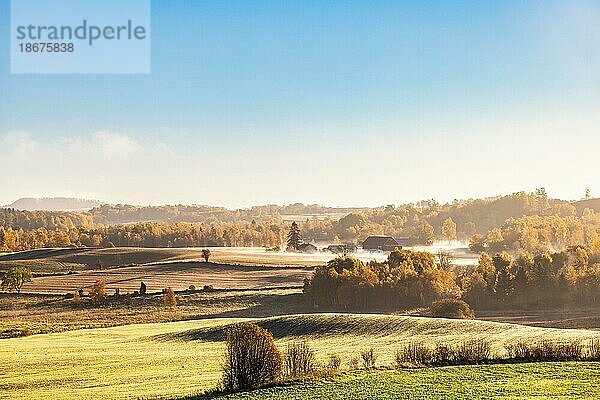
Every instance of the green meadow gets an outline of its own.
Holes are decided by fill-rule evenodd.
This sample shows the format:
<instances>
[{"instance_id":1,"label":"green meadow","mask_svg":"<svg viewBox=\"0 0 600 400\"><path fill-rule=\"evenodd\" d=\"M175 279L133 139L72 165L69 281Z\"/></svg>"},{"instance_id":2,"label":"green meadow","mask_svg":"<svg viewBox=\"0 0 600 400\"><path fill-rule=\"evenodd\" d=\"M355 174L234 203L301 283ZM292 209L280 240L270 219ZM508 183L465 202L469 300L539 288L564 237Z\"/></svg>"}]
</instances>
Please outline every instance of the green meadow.
<instances>
[{"instance_id":1,"label":"green meadow","mask_svg":"<svg viewBox=\"0 0 600 400\"><path fill-rule=\"evenodd\" d=\"M0 341L0 399L74 399L170 398L194 395L215 387L219 379L224 349L222 339L225 326L242 319L221 318L156 324L146 324L38 335ZM313 315L295 315L252 320L271 332L282 350L288 341L305 340L316 350L317 359L324 361L329 354L336 353L342 358L342 369L348 369L348 361L370 346L376 350L378 367L392 365L395 351L409 341L420 340L430 343L455 343L476 338L484 338L492 343L492 350L500 355L505 343L520 340L588 340L600 337L600 332L581 330L539 328L510 324L471 320L457 320L366 314L317 314ZM331 391L329 398L343 398L345 392L350 397L370 385L388 396L407 385L417 394L438 393L432 390L466 387L464 392L509 396L522 390L525 396L537 389L548 395L566 393L565 385L572 387L573 393L584 395L588 390L597 391L598 363L541 363L464 367L431 368L396 372L352 372L332 382L322 382L265 391L263 396L275 396L283 390L286 398L302 398L321 395L320 390ZM493 378L488 385L484 384L488 378Z\"/></svg>"}]
</instances>

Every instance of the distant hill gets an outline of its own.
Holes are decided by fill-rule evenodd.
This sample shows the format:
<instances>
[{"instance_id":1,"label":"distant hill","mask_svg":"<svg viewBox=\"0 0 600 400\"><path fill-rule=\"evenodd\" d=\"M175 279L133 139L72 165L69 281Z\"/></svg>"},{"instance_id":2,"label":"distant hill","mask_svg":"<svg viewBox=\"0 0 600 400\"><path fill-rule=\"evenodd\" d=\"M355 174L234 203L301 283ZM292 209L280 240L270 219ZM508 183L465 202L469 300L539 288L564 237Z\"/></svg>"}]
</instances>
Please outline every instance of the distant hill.
<instances>
[{"instance_id":1,"label":"distant hill","mask_svg":"<svg viewBox=\"0 0 600 400\"><path fill-rule=\"evenodd\" d=\"M37 210L48 211L78 211L89 210L102 204L100 201L74 198L56 197L50 198L21 198L10 204L3 207L6 208L13 208L19 210L33 211Z\"/></svg>"},{"instance_id":2,"label":"distant hill","mask_svg":"<svg viewBox=\"0 0 600 400\"><path fill-rule=\"evenodd\" d=\"M572 203L575 208L576 208L578 213L580 214L587 208L594 210L596 212L600 212L600 198L596 198L594 199L588 199L577 201Z\"/></svg>"}]
</instances>

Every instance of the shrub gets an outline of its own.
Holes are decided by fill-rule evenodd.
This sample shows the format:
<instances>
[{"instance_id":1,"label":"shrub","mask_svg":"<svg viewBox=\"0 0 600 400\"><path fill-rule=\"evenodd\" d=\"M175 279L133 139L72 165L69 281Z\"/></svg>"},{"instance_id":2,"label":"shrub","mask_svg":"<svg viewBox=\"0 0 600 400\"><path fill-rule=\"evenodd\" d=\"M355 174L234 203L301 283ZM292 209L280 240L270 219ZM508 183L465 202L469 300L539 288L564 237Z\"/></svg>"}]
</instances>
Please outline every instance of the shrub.
<instances>
[{"instance_id":1,"label":"shrub","mask_svg":"<svg viewBox=\"0 0 600 400\"><path fill-rule=\"evenodd\" d=\"M516 342L514 343L509 343L504 346L508 354L508 357L512 359L532 359L532 349L530 345L526 343L522 342Z\"/></svg>"},{"instance_id":2,"label":"shrub","mask_svg":"<svg viewBox=\"0 0 600 400\"><path fill-rule=\"evenodd\" d=\"M272 334L253 323L238 323L227 328L225 336L226 346L226 359L223 368L223 386L225 390L243 390L255 388L280 381L283 367L283 357L280 351L275 345Z\"/></svg>"},{"instance_id":3,"label":"shrub","mask_svg":"<svg viewBox=\"0 0 600 400\"><path fill-rule=\"evenodd\" d=\"M168 288L167 288L163 297L164 306L173 307L177 305L177 301L176 296L172 288L170 287Z\"/></svg>"},{"instance_id":4,"label":"shrub","mask_svg":"<svg viewBox=\"0 0 600 400\"><path fill-rule=\"evenodd\" d=\"M401 349L397 351L395 357L397 366L400 366L404 363L420 364L423 365L430 364L432 360L432 352L429 347L428 347L422 343L410 342Z\"/></svg>"},{"instance_id":5,"label":"shrub","mask_svg":"<svg viewBox=\"0 0 600 400\"><path fill-rule=\"evenodd\" d=\"M297 377L315 372L315 358L314 351L310 348L306 342L289 343L288 345L285 357L285 368L287 376Z\"/></svg>"},{"instance_id":6,"label":"shrub","mask_svg":"<svg viewBox=\"0 0 600 400\"><path fill-rule=\"evenodd\" d=\"M338 370L340 368L341 364L341 359L339 355L335 354L330 354L328 357L328 361L326 365L326 368L334 370Z\"/></svg>"},{"instance_id":7,"label":"shrub","mask_svg":"<svg viewBox=\"0 0 600 400\"><path fill-rule=\"evenodd\" d=\"M20 328L16 328L8 329L0 332L0 339L11 338L16 338L29 336L33 334L33 332L27 328Z\"/></svg>"},{"instance_id":8,"label":"shrub","mask_svg":"<svg viewBox=\"0 0 600 400\"><path fill-rule=\"evenodd\" d=\"M189 287L189 291L195 291L196 289L195 285L191 284Z\"/></svg>"},{"instance_id":9,"label":"shrub","mask_svg":"<svg viewBox=\"0 0 600 400\"><path fill-rule=\"evenodd\" d=\"M363 364L364 369L371 369L375 367L375 364L377 357L375 353L373 348L368 349L370 350L366 350L361 352L361 356Z\"/></svg>"},{"instance_id":10,"label":"shrub","mask_svg":"<svg viewBox=\"0 0 600 400\"><path fill-rule=\"evenodd\" d=\"M461 300L455 299L444 299L434 302L430 307L430 312L431 316L436 317L448 318L467 319L471 319L475 318L475 313L467 303Z\"/></svg>"},{"instance_id":11,"label":"shrub","mask_svg":"<svg viewBox=\"0 0 600 400\"><path fill-rule=\"evenodd\" d=\"M572 341L561 343L560 342L558 346L558 350L557 354L560 360L579 360L583 358L584 354L583 348L582 344L578 341L572 340Z\"/></svg>"},{"instance_id":12,"label":"shrub","mask_svg":"<svg viewBox=\"0 0 600 400\"><path fill-rule=\"evenodd\" d=\"M32 277L32 272L28 268L22 267L11 267L4 274L0 283L0 288L3 290L14 290L18 293L20 293L22 286L26 283L31 281Z\"/></svg>"},{"instance_id":13,"label":"shrub","mask_svg":"<svg viewBox=\"0 0 600 400\"><path fill-rule=\"evenodd\" d=\"M576 341L562 342L553 342L549 340L545 340L535 343L518 342L513 344L504 345L509 357L509 358L527 361L560 361L579 360L584 358L584 354L583 347L580 342ZM589 356L590 348L588 345L588 352L585 356Z\"/></svg>"},{"instance_id":14,"label":"shrub","mask_svg":"<svg viewBox=\"0 0 600 400\"><path fill-rule=\"evenodd\" d=\"M454 351L451 346L443 344L438 344L435 348L432 353L432 363L438 365L450 365L454 363Z\"/></svg>"},{"instance_id":15,"label":"shrub","mask_svg":"<svg viewBox=\"0 0 600 400\"><path fill-rule=\"evenodd\" d=\"M100 302L104 300L107 296L106 291L106 284L104 280L97 280L93 285L89 293L89 295L92 301L96 302Z\"/></svg>"},{"instance_id":16,"label":"shrub","mask_svg":"<svg viewBox=\"0 0 600 400\"><path fill-rule=\"evenodd\" d=\"M78 292L77 292L73 295L72 300L72 301L76 303L80 301L81 299L80 293Z\"/></svg>"},{"instance_id":17,"label":"shrub","mask_svg":"<svg viewBox=\"0 0 600 400\"><path fill-rule=\"evenodd\" d=\"M588 347L586 354L586 358L590 360L593 360L600 361L600 339L594 339L589 342Z\"/></svg>"},{"instance_id":18,"label":"shrub","mask_svg":"<svg viewBox=\"0 0 600 400\"><path fill-rule=\"evenodd\" d=\"M352 370L357 370L359 367L359 360L357 357L353 357L348 361L349 369Z\"/></svg>"},{"instance_id":19,"label":"shrub","mask_svg":"<svg viewBox=\"0 0 600 400\"><path fill-rule=\"evenodd\" d=\"M454 352L454 362L459 365L470 364L475 364L491 360L491 348L490 343L484 340L478 339L477 340L463 341Z\"/></svg>"},{"instance_id":20,"label":"shrub","mask_svg":"<svg viewBox=\"0 0 600 400\"><path fill-rule=\"evenodd\" d=\"M213 285L204 285L203 287L203 291L212 291L214 290Z\"/></svg>"}]
</instances>

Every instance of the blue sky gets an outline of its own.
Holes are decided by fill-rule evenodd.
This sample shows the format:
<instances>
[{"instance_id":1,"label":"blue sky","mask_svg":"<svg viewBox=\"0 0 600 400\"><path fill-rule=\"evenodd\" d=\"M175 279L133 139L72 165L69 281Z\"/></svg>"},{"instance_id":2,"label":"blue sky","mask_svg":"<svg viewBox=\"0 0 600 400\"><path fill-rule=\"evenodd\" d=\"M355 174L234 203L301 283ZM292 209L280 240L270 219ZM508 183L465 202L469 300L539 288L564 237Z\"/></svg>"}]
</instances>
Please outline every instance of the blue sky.
<instances>
[{"instance_id":1,"label":"blue sky","mask_svg":"<svg viewBox=\"0 0 600 400\"><path fill-rule=\"evenodd\" d=\"M14 172L0 177L0 204L21 196L66 195L93 197L112 202L155 203L207 203L236 207L264 203L316 202L331 205L377 205L408 202L432 197L445 201L547 187L550 194L568 198L580 197L586 185L600 193L600 158L593 149L600 144L600 1L436 1L424 2L376 1L152 1L152 73L144 75L11 75L9 59L9 0L0 0L0 167Z\"/></svg>"}]
</instances>

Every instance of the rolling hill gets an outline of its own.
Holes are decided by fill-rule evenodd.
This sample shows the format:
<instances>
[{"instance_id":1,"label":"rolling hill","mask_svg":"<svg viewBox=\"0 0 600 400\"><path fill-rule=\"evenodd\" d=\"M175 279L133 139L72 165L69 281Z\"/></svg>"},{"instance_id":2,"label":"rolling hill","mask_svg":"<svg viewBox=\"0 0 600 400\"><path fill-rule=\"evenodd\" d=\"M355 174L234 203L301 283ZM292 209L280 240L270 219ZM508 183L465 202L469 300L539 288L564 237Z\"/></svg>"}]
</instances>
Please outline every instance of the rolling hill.
<instances>
[{"instance_id":1,"label":"rolling hill","mask_svg":"<svg viewBox=\"0 0 600 400\"><path fill-rule=\"evenodd\" d=\"M193 395L215 386L219 378L224 348L221 338L223 330L228 324L243 320L226 318L155 324L132 325L113 328L86 330L2 340L0 350L0 398L14 399L22 397L63 399L82 398L97 398L110 399L172 397ZM413 340L433 342L456 343L477 337L484 337L491 342L494 351L502 351L502 344L517 340L536 340L544 338L560 340L600 338L600 332L527 327L518 325L489 322L362 314L316 314L276 317L253 320L273 332L281 349L292 340L306 340L316 351L317 360L322 361L331 353L338 353L342 359L342 368L346 368L348 361L365 348L374 347L378 357L377 365L391 365L394 352L404 343ZM459 379L470 379L473 374L466 371ZM535 375L536 368L527 370ZM588 368L586 363L581 363L582 368Z\"/></svg>"}]
</instances>

